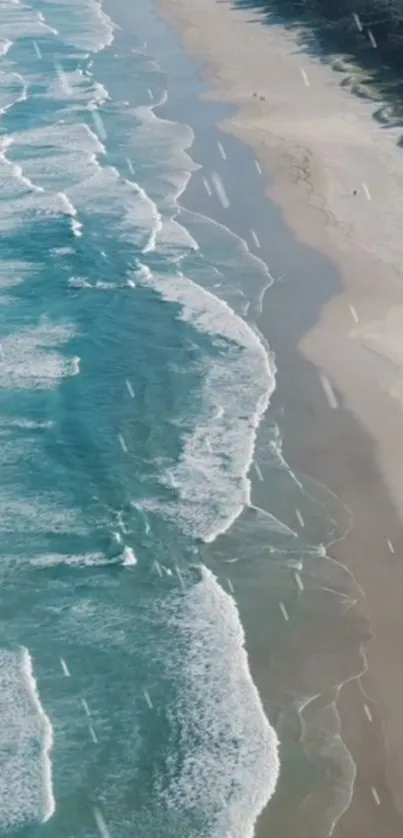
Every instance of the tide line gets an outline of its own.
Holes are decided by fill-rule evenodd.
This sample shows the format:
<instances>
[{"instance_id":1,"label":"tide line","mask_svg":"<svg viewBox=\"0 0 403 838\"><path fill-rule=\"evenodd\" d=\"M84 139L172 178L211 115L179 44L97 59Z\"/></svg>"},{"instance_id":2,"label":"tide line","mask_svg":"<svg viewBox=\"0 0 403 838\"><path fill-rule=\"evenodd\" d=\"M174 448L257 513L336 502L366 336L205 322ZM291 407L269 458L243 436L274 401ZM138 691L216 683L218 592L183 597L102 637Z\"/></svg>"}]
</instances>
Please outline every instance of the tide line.
<instances>
[{"instance_id":1,"label":"tide line","mask_svg":"<svg viewBox=\"0 0 403 838\"><path fill-rule=\"evenodd\" d=\"M53 745L53 729L49 719L44 710L41 704L37 688L37 684L33 672L33 665L31 656L28 650L24 647L23 652L23 668L32 702L38 715L42 720L44 729L42 753L43 755L43 775L45 790L45 810L43 816L43 822L48 821L54 813L56 808L56 804L53 792L52 777L52 765L50 757L50 752Z\"/></svg>"}]
</instances>

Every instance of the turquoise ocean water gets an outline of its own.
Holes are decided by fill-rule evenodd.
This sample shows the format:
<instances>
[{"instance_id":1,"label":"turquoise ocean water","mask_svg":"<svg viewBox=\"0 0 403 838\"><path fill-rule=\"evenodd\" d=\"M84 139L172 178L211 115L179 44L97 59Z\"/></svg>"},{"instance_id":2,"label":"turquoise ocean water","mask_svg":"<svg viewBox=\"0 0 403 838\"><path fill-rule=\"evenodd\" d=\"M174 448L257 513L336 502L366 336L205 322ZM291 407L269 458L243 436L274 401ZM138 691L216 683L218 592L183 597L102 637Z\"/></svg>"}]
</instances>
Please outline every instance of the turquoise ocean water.
<instances>
[{"instance_id":1,"label":"turquoise ocean water","mask_svg":"<svg viewBox=\"0 0 403 838\"><path fill-rule=\"evenodd\" d=\"M350 595L351 579L339 568L326 566L335 588L330 596L317 567L328 542L348 525L336 502L319 487L300 482L283 461L277 424L260 425L275 386L275 363L257 325L272 279L253 234L248 243L203 213L178 213L180 197L193 173L222 213L230 203L216 163L204 174L190 156L195 133L188 125L158 116L158 105L168 107L164 64L175 60L147 0L138 0L132 36L94 0L0 0L0 436L1 440L0 519L0 834L31 836L163 836L167 838L251 838L258 815L273 794L279 774L279 736L284 776L324 781L320 768L327 765L325 832L347 804L355 767L339 736L335 697L345 671L335 679L282 669L291 615L334 614ZM253 598L271 655L270 684L261 697L250 671L240 614ZM265 485L266 508L251 504L250 468L255 449L257 486ZM301 712L320 696L316 720L304 723L313 740L304 740ZM296 800L308 794L300 780L293 785ZM226 159L224 139L218 157ZM264 606L258 598L264 580Z\"/></svg>"}]
</instances>

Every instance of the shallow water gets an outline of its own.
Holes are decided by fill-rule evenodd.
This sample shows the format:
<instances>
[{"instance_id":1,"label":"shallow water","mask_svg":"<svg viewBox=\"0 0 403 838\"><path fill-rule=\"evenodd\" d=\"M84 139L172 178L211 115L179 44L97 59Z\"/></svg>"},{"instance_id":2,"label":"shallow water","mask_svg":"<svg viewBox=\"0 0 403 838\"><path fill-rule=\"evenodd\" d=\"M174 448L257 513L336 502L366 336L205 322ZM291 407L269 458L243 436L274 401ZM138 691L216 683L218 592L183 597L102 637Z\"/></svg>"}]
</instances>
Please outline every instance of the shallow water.
<instances>
[{"instance_id":1,"label":"shallow water","mask_svg":"<svg viewBox=\"0 0 403 838\"><path fill-rule=\"evenodd\" d=\"M274 823L284 824L283 792L297 804L309 787L323 792L323 835L348 801L354 768L339 735L335 702L339 683L361 670L363 659L358 641L341 672L328 650L345 641L340 616L359 594L348 572L326 559L326 546L349 528L349 514L327 490L292 474L281 455L281 431L270 418L260 425L275 385L276 366L269 346L256 324L273 280L254 238L242 239L212 216L178 208L181 194L198 166L190 156L194 135L190 126L158 116L157 103L167 103L166 49L173 64L172 41L143 0L131 33L121 33L95 0L35 0L29 3L0 0L2 47L0 165L0 346L0 433L3 441L0 526L1 620L0 832L29 835L149 835L247 838L253 834L256 817L274 792L279 770L277 727L283 769L272 802ZM254 662L271 657L260 696L250 672L241 620L243 614L252 629L247 644ZM216 161L206 175L207 189L225 209L229 199ZM324 613L332 622L310 668L312 615L318 625ZM249 471L255 449L257 468L253 498ZM294 735L304 712L307 733ZM309 804L317 821L318 795ZM217 153L225 161L225 139ZM352 625L360 619L351 606Z\"/></svg>"}]
</instances>

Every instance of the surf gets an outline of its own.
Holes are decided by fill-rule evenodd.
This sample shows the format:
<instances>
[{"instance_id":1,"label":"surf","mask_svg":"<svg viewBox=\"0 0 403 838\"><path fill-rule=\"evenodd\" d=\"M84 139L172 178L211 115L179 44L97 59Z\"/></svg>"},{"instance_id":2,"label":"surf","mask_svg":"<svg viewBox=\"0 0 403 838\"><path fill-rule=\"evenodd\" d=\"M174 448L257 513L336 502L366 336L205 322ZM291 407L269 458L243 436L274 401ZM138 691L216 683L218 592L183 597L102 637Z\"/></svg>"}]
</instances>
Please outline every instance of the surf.
<instances>
[{"instance_id":1,"label":"surf","mask_svg":"<svg viewBox=\"0 0 403 838\"><path fill-rule=\"evenodd\" d=\"M3 830L14 829L34 823L44 823L52 817L56 805L53 791L51 753L53 742L53 731L51 723L42 706L34 674L32 657L26 647L15 651L0 649L0 681L1 709L0 742L4 754L0 782L0 825Z\"/></svg>"}]
</instances>

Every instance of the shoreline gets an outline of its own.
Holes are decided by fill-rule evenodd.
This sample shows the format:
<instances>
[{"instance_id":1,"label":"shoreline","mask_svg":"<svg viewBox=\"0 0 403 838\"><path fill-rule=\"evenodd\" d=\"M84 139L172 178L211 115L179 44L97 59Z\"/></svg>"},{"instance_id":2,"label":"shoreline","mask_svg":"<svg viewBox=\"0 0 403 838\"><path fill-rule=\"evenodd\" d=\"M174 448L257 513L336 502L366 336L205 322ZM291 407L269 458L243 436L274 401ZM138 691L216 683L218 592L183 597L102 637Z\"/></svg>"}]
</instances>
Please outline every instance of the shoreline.
<instances>
[{"instance_id":1,"label":"shoreline","mask_svg":"<svg viewBox=\"0 0 403 838\"><path fill-rule=\"evenodd\" d=\"M307 394L300 385L291 398L283 367L272 401L284 409L285 453L292 467L323 481L353 509L354 525L346 540L332 547L331 555L352 570L365 592L375 636L366 650L370 668L361 680L372 708L373 723L369 729L357 677L344 689L341 698L343 736L359 766L352 803L337 825L333 835L377 835L381 828L390 837L401 833L400 783L403 773L403 738L398 739L399 687L403 680L395 671L398 660L398 631L402 631L398 587L402 571L398 563L403 543L401 524L403 517L403 495L395 462L396 445L401 438L399 389L394 374L400 358L397 347L382 334L390 322L389 306L400 299L398 260L401 246L398 235L391 248L385 247L381 228L379 254L374 235L367 250L366 240L375 223L368 209L374 207L362 188L360 211L364 218L358 236L351 232L351 207L341 211L347 201L347 176L335 197L332 192L340 170L335 165L329 176L326 149L329 137L323 139L322 156L310 148L307 127L301 132L306 146L290 138L296 121L285 121L286 104L279 106L279 97L266 89L264 102L253 102L253 81L247 75L241 61L230 64L238 50L242 51L241 37L256 54L274 31L260 22L249 23L250 14L208 0L208 5L194 1L191 11L184 0L158 0L163 19L181 31L188 53L202 61L212 92L202 98L234 104L239 109L218 127L251 145L271 181L267 193L282 209L283 217L299 240L331 258L341 273L344 289L324 305L321 319L301 338L299 363L309 370L302 383L310 382ZM350 113L360 112L360 123L370 126L373 103L362 102L337 86L338 80L331 68L310 58L303 61L312 81L316 72L325 88L341 95L344 107L348 98ZM330 410L317 377L318 366L329 376L343 410ZM303 423L305 436L297 438L289 417L294 409L313 420ZM288 52L293 42L287 32L282 35L283 62L301 60ZM280 110L282 136L273 132L273 116ZM258 822L257 835L268 835L264 812ZM280 291L280 308L287 312L287 291ZM384 657L394 639L396 656ZM279 356L278 343L270 330L270 342ZM399 309L391 323L397 337ZM355 155L363 152L350 133ZM374 787L380 799L379 805L372 794ZM389 599L387 610L382 598ZM250 34L243 38L248 25ZM348 195L351 204L356 196Z\"/></svg>"}]
</instances>

